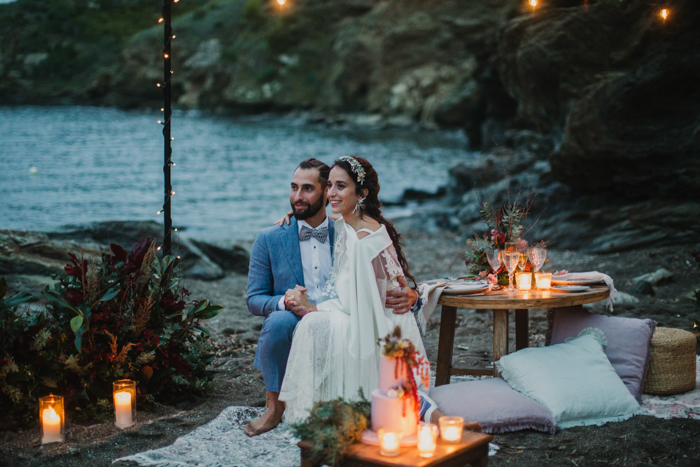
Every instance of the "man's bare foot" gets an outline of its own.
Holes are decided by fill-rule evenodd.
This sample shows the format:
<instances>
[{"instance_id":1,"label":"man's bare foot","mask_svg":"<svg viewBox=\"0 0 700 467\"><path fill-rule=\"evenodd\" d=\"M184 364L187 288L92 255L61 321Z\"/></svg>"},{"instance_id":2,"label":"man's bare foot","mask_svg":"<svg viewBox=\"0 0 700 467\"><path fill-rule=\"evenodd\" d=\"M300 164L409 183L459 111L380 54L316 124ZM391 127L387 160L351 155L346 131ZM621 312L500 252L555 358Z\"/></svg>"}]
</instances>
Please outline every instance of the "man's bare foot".
<instances>
[{"instance_id":1,"label":"man's bare foot","mask_svg":"<svg viewBox=\"0 0 700 467\"><path fill-rule=\"evenodd\" d=\"M278 400L279 393L268 391L266 395L267 403L267 411L259 418L245 425L243 429L246 434L251 437L259 435L269 431L275 428L281 422L285 407L284 403Z\"/></svg>"},{"instance_id":2,"label":"man's bare foot","mask_svg":"<svg viewBox=\"0 0 700 467\"><path fill-rule=\"evenodd\" d=\"M276 414L274 410L268 409L261 417L249 423L244 426L244 431L248 436L253 437L262 434L275 428L281 421L282 417L282 413Z\"/></svg>"}]
</instances>

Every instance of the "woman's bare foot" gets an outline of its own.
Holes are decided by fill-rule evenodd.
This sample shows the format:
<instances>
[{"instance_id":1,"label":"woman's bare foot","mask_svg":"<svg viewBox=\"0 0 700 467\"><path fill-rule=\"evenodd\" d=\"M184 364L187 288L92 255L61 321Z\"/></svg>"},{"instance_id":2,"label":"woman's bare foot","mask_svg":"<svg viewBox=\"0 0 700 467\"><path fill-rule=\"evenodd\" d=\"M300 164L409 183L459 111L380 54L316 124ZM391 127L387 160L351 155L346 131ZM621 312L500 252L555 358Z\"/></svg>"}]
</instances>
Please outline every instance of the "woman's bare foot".
<instances>
[{"instance_id":1,"label":"woman's bare foot","mask_svg":"<svg viewBox=\"0 0 700 467\"><path fill-rule=\"evenodd\" d=\"M243 429L246 434L251 437L259 435L269 431L275 428L281 422L285 407L284 403L278 400L279 393L273 392L268 392L267 395L268 400L267 411L259 418L246 424Z\"/></svg>"}]
</instances>

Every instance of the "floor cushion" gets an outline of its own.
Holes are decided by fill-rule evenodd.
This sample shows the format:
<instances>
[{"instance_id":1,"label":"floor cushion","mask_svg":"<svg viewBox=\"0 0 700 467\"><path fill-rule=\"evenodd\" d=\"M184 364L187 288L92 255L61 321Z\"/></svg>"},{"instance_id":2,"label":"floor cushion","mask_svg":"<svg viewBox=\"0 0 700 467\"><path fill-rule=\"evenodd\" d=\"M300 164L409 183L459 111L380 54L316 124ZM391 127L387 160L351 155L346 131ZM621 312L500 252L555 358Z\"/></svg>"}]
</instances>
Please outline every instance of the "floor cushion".
<instances>
[{"instance_id":1,"label":"floor cushion","mask_svg":"<svg viewBox=\"0 0 700 467\"><path fill-rule=\"evenodd\" d=\"M657 323L653 320L605 316L591 313L579 307L551 309L548 316L549 326L545 345L562 343L568 338L577 336L584 328L601 328L607 341L604 351L616 372L635 399L640 403L645 378L650 358L650 342Z\"/></svg>"},{"instance_id":2,"label":"floor cushion","mask_svg":"<svg viewBox=\"0 0 700 467\"><path fill-rule=\"evenodd\" d=\"M589 425L600 425L612 421L620 421L639 413L639 406L613 368L604 352L600 340L604 337L587 334L573 339L568 342L540 348L527 348L500 358L496 363L497 368L503 378L515 389L540 403L551 412L560 428Z\"/></svg>"},{"instance_id":3,"label":"floor cushion","mask_svg":"<svg viewBox=\"0 0 700 467\"><path fill-rule=\"evenodd\" d=\"M553 434L557 431L557 424L551 413L539 403L515 390L500 377L445 385L432 388L429 394L440 410L447 415L459 416L465 419L479 422L482 426L484 432L494 434L529 429L546 432Z\"/></svg>"}]
</instances>

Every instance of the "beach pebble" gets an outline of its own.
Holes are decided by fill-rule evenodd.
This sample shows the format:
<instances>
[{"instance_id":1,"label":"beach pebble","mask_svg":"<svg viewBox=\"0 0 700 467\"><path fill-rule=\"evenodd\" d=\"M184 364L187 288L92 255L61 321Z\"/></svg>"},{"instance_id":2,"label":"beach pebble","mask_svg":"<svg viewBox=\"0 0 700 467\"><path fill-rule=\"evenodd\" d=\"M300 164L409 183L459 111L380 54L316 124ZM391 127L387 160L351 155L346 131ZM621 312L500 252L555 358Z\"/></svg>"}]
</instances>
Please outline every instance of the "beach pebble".
<instances>
[{"instance_id":1,"label":"beach pebble","mask_svg":"<svg viewBox=\"0 0 700 467\"><path fill-rule=\"evenodd\" d=\"M661 283L665 282L673 278L673 273L663 268L661 268L652 273L648 273L634 278L632 280L633 283L644 282L644 281L648 282L653 285L657 285Z\"/></svg>"}]
</instances>

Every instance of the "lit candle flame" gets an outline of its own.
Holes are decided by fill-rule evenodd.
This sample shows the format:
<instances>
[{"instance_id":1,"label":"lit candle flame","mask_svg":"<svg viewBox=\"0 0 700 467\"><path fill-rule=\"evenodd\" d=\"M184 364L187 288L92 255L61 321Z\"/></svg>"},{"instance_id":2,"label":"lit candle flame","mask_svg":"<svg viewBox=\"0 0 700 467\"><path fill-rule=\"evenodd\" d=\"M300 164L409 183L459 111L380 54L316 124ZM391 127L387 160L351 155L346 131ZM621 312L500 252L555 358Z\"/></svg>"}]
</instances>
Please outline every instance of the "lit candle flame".
<instances>
[{"instance_id":1,"label":"lit candle flame","mask_svg":"<svg viewBox=\"0 0 700 467\"><path fill-rule=\"evenodd\" d=\"M660 13L661 17L665 20L664 21L667 19L668 15L668 10L666 9L662 9Z\"/></svg>"},{"instance_id":2,"label":"lit candle flame","mask_svg":"<svg viewBox=\"0 0 700 467\"><path fill-rule=\"evenodd\" d=\"M286 1L287 0L277 0L277 3L281 6L285 5Z\"/></svg>"},{"instance_id":3,"label":"lit candle flame","mask_svg":"<svg viewBox=\"0 0 700 467\"><path fill-rule=\"evenodd\" d=\"M534 8L538 5L538 0L529 0L529 4Z\"/></svg>"}]
</instances>

